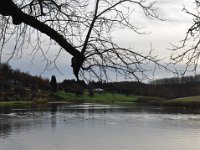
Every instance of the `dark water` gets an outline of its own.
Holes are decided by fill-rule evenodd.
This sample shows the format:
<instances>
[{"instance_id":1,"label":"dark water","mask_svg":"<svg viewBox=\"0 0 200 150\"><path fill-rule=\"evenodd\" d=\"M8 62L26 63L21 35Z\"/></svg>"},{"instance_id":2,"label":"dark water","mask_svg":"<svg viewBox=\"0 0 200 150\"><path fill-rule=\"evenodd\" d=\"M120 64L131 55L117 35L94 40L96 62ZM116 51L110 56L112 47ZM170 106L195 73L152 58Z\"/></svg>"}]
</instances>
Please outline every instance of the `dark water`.
<instances>
[{"instance_id":1,"label":"dark water","mask_svg":"<svg viewBox=\"0 0 200 150\"><path fill-rule=\"evenodd\" d=\"M200 110L194 110L179 108L144 107L122 106L116 106L92 104L69 105L69 104L60 105L52 104L48 107L37 108L21 107L0 107L0 150L200 150Z\"/></svg>"}]
</instances>

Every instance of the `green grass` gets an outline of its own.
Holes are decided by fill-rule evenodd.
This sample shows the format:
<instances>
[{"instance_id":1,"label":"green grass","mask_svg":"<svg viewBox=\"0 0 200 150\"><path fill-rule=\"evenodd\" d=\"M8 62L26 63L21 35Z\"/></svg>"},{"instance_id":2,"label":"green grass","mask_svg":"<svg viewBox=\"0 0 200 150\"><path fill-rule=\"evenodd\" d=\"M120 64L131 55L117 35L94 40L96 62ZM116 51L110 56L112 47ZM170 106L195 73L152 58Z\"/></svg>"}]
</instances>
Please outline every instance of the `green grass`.
<instances>
[{"instance_id":1,"label":"green grass","mask_svg":"<svg viewBox=\"0 0 200 150\"><path fill-rule=\"evenodd\" d=\"M31 100L27 101L29 100L25 101L24 100L22 101L0 101L0 106L3 105L29 105L33 104L37 105L46 104L48 103L48 101L44 99L37 99L39 100L29 101Z\"/></svg>"},{"instance_id":2,"label":"green grass","mask_svg":"<svg viewBox=\"0 0 200 150\"><path fill-rule=\"evenodd\" d=\"M200 96L192 96L188 97L184 97L171 100L170 99L167 103L166 101L166 105L173 106L183 106L188 107L186 106L191 107L200 107Z\"/></svg>"},{"instance_id":3,"label":"green grass","mask_svg":"<svg viewBox=\"0 0 200 150\"><path fill-rule=\"evenodd\" d=\"M84 96L77 96L74 94L70 93L66 93L63 91L59 91L58 93L57 91L57 96L61 97L68 101L77 102L84 102L88 103L86 102L93 103L129 103L127 102L131 103L135 102L137 100L138 96L129 95L129 96L121 94L113 93L104 93L100 94L95 92L93 97L90 97L86 91L83 95Z\"/></svg>"},{"instance_id":4,"label":"green grass","mask_svg":"<svg viewBox=\"0 0 200 150\"><path fill-rule=\"evenodd\" d=\"M139 97L138 98L136 102L140 104L147 105L163 105L168 101L170 100L163 98L159 97L145 96L141 96Z\"/></svg>"},{"instance_id":5,"label":"green grass","mask_svg":"<svg viewBox=\"0 0 200 150\"><path fill-rule=\"evenodd\" d=\"M83 96L76 96L75 94L71 93L65 93L64 91L60 91L56 93L56 95L57 97L69 102L91 103L103 103L112 104L110 103L119 104L127 104L132 103L146 105L155 105L168 106L187 107L200 107L200 96L198 96L184 97L171 100L161 98L157 97L142 96L128 95L113 93L104 93L102 94L96 93L95 92L93 97L90 97L88 93L86 91ZM0 101L0 106L5 105L27 105L34 104L38 105L43 104L47 104L48 102L48 100L44 99L37 99L39 100L31 101L23 101L25 100L19 101Z\"/></svg>"},{"instance_id":6,"label":"green grass","mask_svg":"<svg viewBox=\"0 0 200 150\"><path fill-rule=\"evenodd\" d=\"M32 101L2 101L1 100L0 105L19 105L24 104L22 105L28 104L32 104Z\"/></svg>"}]
</instances>

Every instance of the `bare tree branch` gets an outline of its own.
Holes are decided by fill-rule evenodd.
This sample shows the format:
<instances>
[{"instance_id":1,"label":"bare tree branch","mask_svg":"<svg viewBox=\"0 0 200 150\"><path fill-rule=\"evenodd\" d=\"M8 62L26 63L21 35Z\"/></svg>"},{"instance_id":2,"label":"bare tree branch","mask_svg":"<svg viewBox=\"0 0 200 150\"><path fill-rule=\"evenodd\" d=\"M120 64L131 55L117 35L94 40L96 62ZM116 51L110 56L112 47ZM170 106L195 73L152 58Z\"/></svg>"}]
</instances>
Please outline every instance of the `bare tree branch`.
<instances>
[{"instance_id":1,"label":"bare tree branch","mask_svg":"<svg viewBox=\"0 0 200 150\"><path fill-rule=\"evenodd\" d=\"M188 9L184 7L183 10L184 12L193 17L193 23L189 28L186 33L185 37L181 42L181 44L177 46L177 45L172 44L174 53L171 56L172 63L176 64L181 63L187 64L186 65L185 69L180 73L184 74L188 71L196 72L199 63L200 51L200 47L199 49L200 43L200 14L199 10L200 6L200 2L197 0L195 1L196 5L196 12L192 12L188 10Z\"/></svg>"},{"instance_id":2,"label":"bare tree branch","mask_svg":"<svg viewBox=\"0 0 200 150\"><path fill-rule=\"evenodd\" d=\"M143 10L144 14L147 18L155 18L161 20L156 12L157 8L154 7L155 2L149 2L145 0L98 0L94 1L86 0L75 1L65 0L24 0L20 1L8 0L0 0L0 13L2 18L0 32L2 33L0 37L1 55L5 46L10 39L15 39L15 46L10 58L12 58L18 53L20 58L25 45L31 46L33 50L32 53L34 58L39 51L46 64L47 69L53 62L57 68L56 61L60 57L62 49L69 53L72 57L71 61L74 74L78 80L80 72L83 78L85 77L87 71L93 77L100 79L103 78L108 79L110 71L132 77L138 80L141 78L147 78L146 71L150 71L150 69L145 69L145 65L152 63L156 66L166 68L166 66L160 64L158 59L154 56L152 56L152 51L145 55L142 54L130 48L120 46L114 42L112 33L117 29L128 29L141 34L139 27L135 26L131 20L135 7ZM50 61L47 55L47 51L52 51L51 46L54 46L55 42L61 47L54 59ZM45 50L44 42L41 40L44 34L50 38L48 50ZM35 33L37 35L36 42L32 40Z\"/></svg>"}]
</instances>

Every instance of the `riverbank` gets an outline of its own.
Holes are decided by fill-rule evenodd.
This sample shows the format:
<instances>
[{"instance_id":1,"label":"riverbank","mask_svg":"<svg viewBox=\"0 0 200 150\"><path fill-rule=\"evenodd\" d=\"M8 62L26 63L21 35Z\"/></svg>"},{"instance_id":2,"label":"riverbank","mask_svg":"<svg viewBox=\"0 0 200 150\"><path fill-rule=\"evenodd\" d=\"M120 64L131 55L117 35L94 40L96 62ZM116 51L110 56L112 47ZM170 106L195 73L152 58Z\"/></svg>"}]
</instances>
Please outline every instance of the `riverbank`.
<instances>
[{"instance_id":1,"label":"riverbank","mask_svg":"<svg viewBox=\"0 0 200 150\"><path fill-rule=\"evenodd\" d=\"M1 100L0 105L26 105L31 104L34 102L32 101L2 101Z\"/></svg>"},{"instance_id":2,"label":"riverbank","mask_svg":"<svg viewBox=\"0 0 200 150\"><path fill-rule=\"evenodd\" d=\"M158 106L167 106L188 107L193 107L197 105L195 104L199 104L198 106L200 107L200 96L187 97L175 99L167 99L159 97L141 96L132 95L128 95L113 93L102 93L104 94L95 93L93 97L91 97L87 94L89 93L83 93L85 94L81 96L77 96L74 94L70 93L66 93L62 91L61 91L56 94L56 95L61 98L67 101L73 102L90 103L105 103L109 104L124 103L132 103L130 104L153 106L151 105Z\"/></svg>"},{"instance_id":3,"label":"riverbank","mask_svg":"<svg viewBox=\"0 0 200 150\"><path fill-rule=\"evenodd\" d=\"M193 107L198 108L196 107L200 108L200 96L191 96L189 97L183 97L167 101L166 103L165 101L165 105L170 106L185 107Z\"/></svg>"},{"instance_id":4,"label":"riverbank","mask_svg":"<svg viewBox=\"0 0 200 150\"><path fill-rule=\"evenodd\" d=\"M90 97L87 92L86 94L85 92L83 96L75 96L74 94L70 93L65 93L61 91L56 94L56 95L61 98L67 101L75 102L90 103L108 103L113 104L119 103L123 104L128 103L138 105L157 106L177 107L199 107L200 109L200 96L195 96L185 97L174 99L167 99L159 97L141 96L132 95L128 95L113 93L102 93L104 94L95 93L93 97Z\"/></svg>"},{"instance_id":5,"label":"riverbank","mask_svg":"<svg viewBox=\"0 0 200 150\"><path fill-rule=\"evenodd\" d=\"M49 101L45 99L40 99L32 101L28 100L23 100L19 101L21 100L17 101L0 101L0 106L7 105L36 105L47 104Z\"/></svg>"},{"instance_id":6,"label":"riverbank","mask_svg":"<svg viewBox=\"0 0 200 150\"><path fill-rule=\"evenodd\" d=\"M94 93L94 96L89 96L89 95L86 91L83 95L79 96L74 95L76 94L70 93L65 93L64 91L60 91L56 93L56 96L61 98L62 99L70 102L74 102L89 103L132 103L136 102L139 96L129 95L120 94L116 93Z\"/></svg>"},{"instance_id":7,"label":"riverbank","mask_svg":"<svg viewBox=\"0 0 200 150\"><path fill-rule=\"evenodd\" d=\"M61 102L78 103L92 103L113 104L127 104L136 105L157 106L178 107L193 107L197 108L198 106L200 109L200 96L195 96L185 97L174 99L168 99L157 97L141 96L131 95L127 95L115 93L94 93L94 96L91 97L86 91L82 96L76 96L75 94L71 93L65 93L64 91L60 91L52 95L52 97L48 99L40 99L29 101L31 100L13 101L0 101L0 105L31 105L33 104L38 105L47 104L47 103L52 101L56 102L57 101Z\"/></svg>"}]
</instances>

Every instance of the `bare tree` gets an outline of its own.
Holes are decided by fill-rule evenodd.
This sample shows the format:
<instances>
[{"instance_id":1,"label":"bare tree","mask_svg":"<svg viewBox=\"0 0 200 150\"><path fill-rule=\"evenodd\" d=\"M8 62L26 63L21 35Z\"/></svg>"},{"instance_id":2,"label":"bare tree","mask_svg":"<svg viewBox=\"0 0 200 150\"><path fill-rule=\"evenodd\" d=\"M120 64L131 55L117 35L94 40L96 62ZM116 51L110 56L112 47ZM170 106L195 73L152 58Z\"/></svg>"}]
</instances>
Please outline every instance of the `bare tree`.
<instances>
[{"instance_id":1,"label":"bare tree","mask_svg":"<svg viewBox=\"0 0 200 150\"><path fill-rule=\"evenodd\" d=\"M151 2L144 0L76 0L69 0L0 0L0 12L1 16L0 37L0 42L1 54L6 44L12 39L15 39L15 43L11 58L16 54L20 57L23 51L24 45L31 45L33 49L33 58L39 51L42 55L47 67L56 61L63 50L69 53L72 57L71 61L74 74L78 79L80 74L82 78L89 77L85 74L89 73L90 77L109 80L108 79L110 71L134 78L139 79L147 77L144 71L148 71L151 69L145 69L145 65L152 63L157 67L166 67L159 64L159 60L150 52L144 55L133 49L121 47L113 41L112 34L114 30L121 29L128 29L140 34L139 28L133 24L132 15L136 7L143 11L146 17L159 19L154 6L155 2ZM53 60L49 60L46 55L41 38L44 34L50 38L49 43L49 49L53 51L50 47L55 44L54 41L61 47L58 53ZM36 40L32 41L33 33L36 33Z\"/></svg>"},{"instance_id":2,"label":"bare tree","mask_svg":"<svg viewBox=\"0 0 200 150\"><path fill-rule=\"evenodd\" d=\"M182 40L180 45L172 45L175 52L171 55L172 63L176 63L174 64L181 63L186 64L186 68L185 66L184 70L181 70L181 74L185 74L187 71L191 71L196 73L199 62L200 54L200 10L200 2L199 0L195 0L196 8L197 9L189 10L185 7L183 9L184 12L193 17L193 23L189 28L186 33L185 38Z\"/></svg>"}]
</instances>

